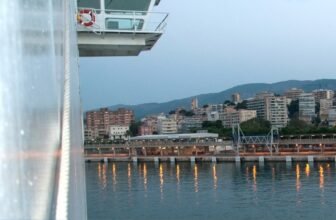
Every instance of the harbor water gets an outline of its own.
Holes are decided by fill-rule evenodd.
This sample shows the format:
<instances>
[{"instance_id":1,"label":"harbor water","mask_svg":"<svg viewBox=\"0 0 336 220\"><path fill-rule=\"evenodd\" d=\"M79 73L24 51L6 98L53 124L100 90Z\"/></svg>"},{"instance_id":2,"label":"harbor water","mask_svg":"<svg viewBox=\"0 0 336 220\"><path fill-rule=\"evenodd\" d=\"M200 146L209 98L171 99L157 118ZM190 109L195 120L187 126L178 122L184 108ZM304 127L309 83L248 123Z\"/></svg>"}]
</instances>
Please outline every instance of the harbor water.
<instances>
[{"instance_id":1,"label":"harbor water","mask_svg":"<svg viewBox=\"0 0 336 220\"><path fill-rule=\"evenodd\" d=\"M281 219L291 220L298 219L312 220L319 219L336 219L336 196L335 163L267 163L263 164L253 163L244 163L240 164L230 163L198 163L194 164L186 163L86 163L88 219L167 219L256 219L262 220Z\"/></svg>"}]
</instances>

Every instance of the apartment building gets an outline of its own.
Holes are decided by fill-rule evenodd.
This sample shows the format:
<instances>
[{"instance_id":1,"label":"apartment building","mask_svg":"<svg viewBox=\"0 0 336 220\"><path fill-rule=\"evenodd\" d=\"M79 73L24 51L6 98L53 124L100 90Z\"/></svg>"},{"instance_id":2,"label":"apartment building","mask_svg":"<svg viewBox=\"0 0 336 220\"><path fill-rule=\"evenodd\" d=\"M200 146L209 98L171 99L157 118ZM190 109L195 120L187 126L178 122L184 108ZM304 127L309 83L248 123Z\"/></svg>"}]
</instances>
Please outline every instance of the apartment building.
<instances>
[{"instance_id":1,"label":"apartment building","mask_svg":"<svg viewBox=\"0 0 336 220\"><path fill-rule=\"evenodd\" d=\"M160 120L159 118L157 125L157 129L159 134L173 134L178 132L178 129L176 120L172 119L165 118L161 118Z\"/></svg>"},{"instance_id":2,"label":"apartment building","mask_svg":"<svg viewBox=\"0 0 336 220\"><path fill-rule=\"evenodd\" d=\"M287 98L284 96L276 96L272 93L266 92L261 93L257 94L255 98L248 100L247 105L247 109L250 110L255 110L258 118L262 118L271 122L272 126L279 127L279 128L284 127L287 125L288 121Z\"/></svg>"},{"instance_id":3,"label":"apartment building","mask_svg":"<svg viewBox=\"0 0 336 220\"><path fill-rule=\"evenodd\" d=\"M129 126L119 125L111 125L110 127L109 134L109 138L112 140L127 140L129 136L128 133L129 130Z\"/></svg>"},{"instance_id":4,"label":"apartment building","mask_svg":"<svg viewBox=\"0 0 336 220\"><path fill-rule=\"evenodd\" d=\"M331 99L320 99L320 110L319 115L321 120L323 121L328 119L329 110L332 108L333 104L333 100Z\"/></svg>"},{"instance_id":5,"label":"apartment building","mask_svg":"<svg viewBox=\"0 0 336 220\"><path fill-rule=\"evenodd\" d=\"M245 110L243 109L237 110L231 107L227 107L221 115L220 118L221 121L222 119L223 126L226 128L230 128L234 125L239 124L241 123L257 117L257 113L256 110Z\"/></svg>"},{"instance_id":6,"label":"apartment building","mask_svg":"<svg viewBox=\"0 0 336 220\"><path fill-rule=\"evenodd\" d=\"M323 89L317 89L319 90L314 90L312 93L315 99L315 102L319 102L322 99L333 99L334 95L334 91L333 90Z\"/></svg>"},{"instance_id":7,"label":"apartment building","mask_svg":"<svg viewBox=\"0 0 336 220\"><path fill-rule=\"evenodd\" d=\"M329 109L328 116L328 120L329 126L336 126L336 107L334 106L333 108Z\"/></svg>"},{"instance_id":8,"label":"apartment building","mask_svg":"<svg viewBox=\"0 0 336 220\"><path fill-rule=\"evenodd\" d=\"M296 88L292 88L284 92L284 97L285 95L287 99L293 101L298 100L298 97L305 92L304 91L304 90Z\"/></svg>"},{"instance_id":9,"label":"apartment building","mask_svg":"<svg viewBox=\"0 0 336 220\"><path fill-rule=\"evenodd\" d=\"M129 126L134 120L134 115L133 111L128 109L120 108L114 111L110 110L107 108L103 108L94 111L90 111L86 112L86 129L91 131L92 136L95 138L100 137L106 135L110 134L109 133L110 126L114 125L118 125Z\"/></svg>"},{"instance_id":10,"label":"apartment building","mask_svg":"<svg viewBox=\"0 0 336 220\"><path fill-rule=\"evenodd\" d=\"M315 99L314 95L311 93L304 93L300 95L298 99L299 101L299 119L310 123L315 116L315 105L316 107Z\"/></svg>"}]
</instances>

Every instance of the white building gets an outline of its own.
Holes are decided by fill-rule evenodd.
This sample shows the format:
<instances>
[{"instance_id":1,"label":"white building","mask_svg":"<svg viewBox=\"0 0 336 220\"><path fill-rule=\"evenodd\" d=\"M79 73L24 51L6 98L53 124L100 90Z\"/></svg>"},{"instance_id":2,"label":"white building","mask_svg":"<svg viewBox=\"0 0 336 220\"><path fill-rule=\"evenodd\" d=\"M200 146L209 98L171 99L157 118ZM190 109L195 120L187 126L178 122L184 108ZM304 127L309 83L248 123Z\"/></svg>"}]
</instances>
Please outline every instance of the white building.
<instances>
[{"instance_id":1,"label":"white building","mask_svg":"<svg viewBox=\"0 0 336 220\"><path fill-rule=\"evenodd\" d=\"M322 121L326 120L327 119L328 119L329 110L332 108L333 104L333 100L331 99L320 99L320 110L319 114Z\"/></svg>"},{"instance_id":2,"label":"white building","mask_svg":"<svg viewBox=\"0 0 336 220\"><path fill-rule=\"evenodd\" d=\"M274 96L272 97L267 97L265 98L266 108L266 115L265 119L270 121L271 125L276 127L281 128L286 126L288 122L288 117L287 100L285 96Z\"/></svg>"},{"instance_id":3,"label":"white building","mask_svg":"<svg viewBox=\"0 0 336 220\"><path fill-rule=\"evenodd\" d=\"M303 93L298 97L299 103L299 119L310 123L315 116L315 105L316 107L315 99L314 95L311 93Z\"/></svg>"},{"instance_id":4,"label":"white building","mask_svg":"<svg viewBox=\"0 0 336 220\"><path fill-rule=\"evenodd\" d=\"M254 110L257 112L257 116L258 118L262 118L269 121L272 125L273 126L281 128L286 126L288 121L287 98L284 96L276 96L275 97L273 93L266 92L257 94L255 98L248 100L247 105L248 110Z\"/></svg>"},{"instance_id":5,"label":"white building","mask_svg":"<svg viewBox=\"0 0 336 220\"><path fill-rule=\"evenodd\" d=\"M176 120L172 119L164 118L160 118L158 121L157 125L157 129L159 134L174 134L178 132L178 128Z\"/></svg>"},{"instance_id":6,"label":"white building","mask_svg":"<svg viewBox=\"0 0 336 220\"><path fill-rule=\"evenodd\" d=\"M117 125L113 125L111 126L110 127L109 136L111 140L127 140L128 138L128 134L127 134L129 130L129 126Z\"/></svg>"}]
</instances>

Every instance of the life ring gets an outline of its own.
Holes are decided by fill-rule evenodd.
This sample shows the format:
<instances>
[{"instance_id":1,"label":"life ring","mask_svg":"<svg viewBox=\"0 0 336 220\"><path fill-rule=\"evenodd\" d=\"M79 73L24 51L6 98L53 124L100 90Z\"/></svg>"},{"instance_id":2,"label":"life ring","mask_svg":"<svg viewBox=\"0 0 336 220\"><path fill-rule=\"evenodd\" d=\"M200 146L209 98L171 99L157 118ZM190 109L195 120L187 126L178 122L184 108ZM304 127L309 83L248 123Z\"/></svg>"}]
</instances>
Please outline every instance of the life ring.
<instances>
[{"instance_id":1,"label":"life ring","mask_svg":"<svg viewBox=\"0 0 336 220\"><path fill-rule=\"evenodd\" d=\"M77 16L78 22L79 23L84 26L86 27L90 27L91 26L95 23L96 19L96 17L92 10L90 9L83 9L79 11L79 15Z\"/></svg>"}]
</instances>

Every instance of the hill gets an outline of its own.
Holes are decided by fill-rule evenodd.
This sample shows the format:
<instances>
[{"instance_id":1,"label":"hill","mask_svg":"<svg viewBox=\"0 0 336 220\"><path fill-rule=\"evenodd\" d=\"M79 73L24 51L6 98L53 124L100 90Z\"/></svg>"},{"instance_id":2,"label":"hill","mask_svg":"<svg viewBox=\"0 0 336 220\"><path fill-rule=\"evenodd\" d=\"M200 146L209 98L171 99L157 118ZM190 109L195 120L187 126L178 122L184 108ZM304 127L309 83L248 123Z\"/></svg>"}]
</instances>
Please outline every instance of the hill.
<instances>
[{"instance_id":1,"label":"hill","mask_svg":"<svg viewBox=\"0 0 336 220\"><path fill-rule=\"evenodd\" d=\"M255 83L247 84L236 86L226 90L216 93L202 94L194 96L162 103L148 103L136 105L116 105L107 107L111 109L116 109L122 107L128 108L132 109L135 113L137 120L145 116L145 115L161 113L162 112L167 113L171 110L181 107L188 109L190 108L191 100L195 97L199 98L198 99L200 107L205 104L209 104L222 103L226 100L230 100L233 93L240 93L241 97L244 99L251 97L253 97L256 93L264 91L270 91L275 93L282 94L286 90L292 88L298 88L302 89L307 92L310 92L315 89L329 89L336 90L336 79L321 79L317 80L306 80L302 81L296 80L291 80L274 83Z\"/></svg>"}]
</instances>

